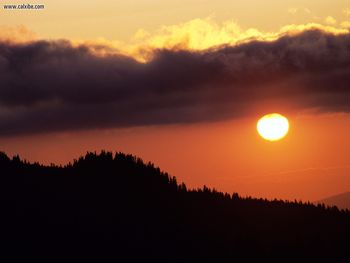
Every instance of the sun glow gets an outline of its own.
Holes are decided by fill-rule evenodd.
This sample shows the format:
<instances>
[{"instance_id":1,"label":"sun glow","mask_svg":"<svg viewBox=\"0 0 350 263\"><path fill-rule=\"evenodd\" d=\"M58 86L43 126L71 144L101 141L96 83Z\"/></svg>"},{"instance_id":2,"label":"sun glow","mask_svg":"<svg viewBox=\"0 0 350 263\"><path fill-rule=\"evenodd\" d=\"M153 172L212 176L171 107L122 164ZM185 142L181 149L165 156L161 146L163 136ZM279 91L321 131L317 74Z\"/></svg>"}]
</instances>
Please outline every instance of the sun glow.
<instances>
[{"instance_id":1,"label":"sun glow","mask_svg":"<svg viewBox=\"0 0 350 263\"><path fill-rule=\"evenodd\" d=\"M280 114L276 113L272 113L264 116L257 122L257 130L260 136L266 140L271 141L276 141L281 139L287 135L289 128L289 123L287 118Z\"/></svg>"}]
</instances>

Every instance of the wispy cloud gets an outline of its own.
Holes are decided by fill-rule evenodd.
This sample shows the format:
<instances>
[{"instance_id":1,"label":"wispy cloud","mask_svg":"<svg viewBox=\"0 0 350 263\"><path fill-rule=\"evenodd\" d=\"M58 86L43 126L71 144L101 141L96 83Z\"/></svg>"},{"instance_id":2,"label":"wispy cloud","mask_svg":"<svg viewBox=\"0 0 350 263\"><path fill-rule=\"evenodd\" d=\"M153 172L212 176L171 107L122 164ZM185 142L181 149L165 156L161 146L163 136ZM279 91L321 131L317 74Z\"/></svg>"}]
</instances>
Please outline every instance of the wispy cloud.
<instances>
[{"instance_id":1,"label":"wispy cloud","mask_svg":"<svg viewBox=\"0 0 350 263\"><path fill-rule=\"evenodd\" d=\"M350 16L350 8L347 8L343 10L343 12L346 16Z\"/></svg>"},{"instance_id":2,"label":"wispy cloud","mask_svg":"<svg viewBox=\"0 0 350 263\"><path fill-rule=\"evenodd\" d=\"M344 28L350 29L350 21L344 21L339 25Z\"/></svg>"},{"instance_id":3,"label":"wispy cloud","mask_svg":"<svg viewBox=\"0 0 350 263\"><path fill-rule=\"evenodd\" d=\"M341 165L339 166L318 167L311 167L303 168L299 169L282 171L277 173L269 174L272 175L281 175L296 174L313 171L328 171L344 169L349 169L350 167L350 165Z\"/></svg>"},{"instance_id":4,"label":"wispy cloud","mask_svg":"<svg viewBox=\"0 0 350 263\"><path fill-rule=\"evenodd\" d=\"M329 25L336 25L337 24L337 20L333 17L331 16L327 16L325 19L325 23Z\"/></svg>"},{"instance_id":5,"label":"wispy cloud","mask_svg":"<svg viewBox=\"0 0 350 263\"><path fill-rule=\"evenodd\" d=\"M28 42L37 39L36 33L32 31L23 25L17 26L10 26L0 25L0 41L8 41L20 43Z\"/></svg>"},{"instance_id":6,"label":"wispy cloud","mask_svg":"<svg viewBox=\"0 0 350 263\"><path fill-rule=\"evenodd\" d=\"M291 15L302 14L311 14L311 13L310 9L309 9L305 7L292 7L288 9L288 13L293 14Z\"/></svg>"}]
</instances>

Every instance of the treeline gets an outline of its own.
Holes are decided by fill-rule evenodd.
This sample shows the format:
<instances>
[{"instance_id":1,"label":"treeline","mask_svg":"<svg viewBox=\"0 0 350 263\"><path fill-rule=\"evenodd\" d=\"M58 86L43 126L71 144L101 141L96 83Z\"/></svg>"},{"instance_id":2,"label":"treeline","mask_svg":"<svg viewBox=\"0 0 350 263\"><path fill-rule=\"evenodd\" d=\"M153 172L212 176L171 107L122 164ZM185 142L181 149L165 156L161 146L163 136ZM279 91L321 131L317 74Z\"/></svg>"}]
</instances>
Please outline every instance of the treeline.
<instances>
[{"instance_id":1,"label":"treeline","mask_svg":"<svg viewBox=\"0 0 350 263\"><path fill-rule=\"evenodd\" d=\"M350 243L350 212L335 208L306 203L277 200L270 201L262 199L242 198L236 193L230 194L220 192L205 186L200 189L188 189L184 183L179 184L175 178L157 168L151 163L145 163L139 158L121 153L102 152L98 154L90 153L64 166L32 164L22 160L17 156L10 158L4 153L0 153L0 198L1 212L0 223L1 257L18 261L33 259L49 262L75 261L118 262L311 262L344 262L348 257L348 250Z\"/></svg>"}]
</instances>

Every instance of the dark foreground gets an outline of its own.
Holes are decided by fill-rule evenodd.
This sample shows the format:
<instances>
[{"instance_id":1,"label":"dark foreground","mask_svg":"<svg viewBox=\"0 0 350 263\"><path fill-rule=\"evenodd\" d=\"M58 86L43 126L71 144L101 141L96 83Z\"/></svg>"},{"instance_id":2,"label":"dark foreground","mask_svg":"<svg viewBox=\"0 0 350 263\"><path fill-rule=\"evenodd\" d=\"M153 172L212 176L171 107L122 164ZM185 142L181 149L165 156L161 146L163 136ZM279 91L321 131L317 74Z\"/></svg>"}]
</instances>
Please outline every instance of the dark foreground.
<instances>
[{"instance_id":1,"label":"dark foreground","mask_svg":"<svg viewBox=\"0 0 350 263\"><path fill-rule=\"evenodd\" d=\"M98 154L89 154L65 167L45 166L25 163L17 157L10 159L4 154L0 152L0 197L1 213L0 220L1 262L35 262L39 261L52 262L82 262L86 261L103 262L348 262L350 241L350 213L331 208L293 202L270 201L247 198L241 198L236 194L231 195L213 191L205 187L199 190L187 190L184 184L179 185L175 179L162 172L151 164L145 164L131 155L104 153Z\"/></svg>"}]
</instances>

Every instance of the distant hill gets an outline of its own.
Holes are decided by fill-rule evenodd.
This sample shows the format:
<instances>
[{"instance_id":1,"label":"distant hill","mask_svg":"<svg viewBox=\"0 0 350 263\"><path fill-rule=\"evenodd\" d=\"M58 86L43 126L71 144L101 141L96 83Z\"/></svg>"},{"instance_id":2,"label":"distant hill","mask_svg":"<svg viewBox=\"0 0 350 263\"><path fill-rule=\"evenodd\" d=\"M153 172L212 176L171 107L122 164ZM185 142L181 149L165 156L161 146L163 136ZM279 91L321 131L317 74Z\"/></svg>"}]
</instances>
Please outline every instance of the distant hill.
<instances>
[{"instance_id":1,"label":"distant hill","mask_svg":"<svg viewBox=\"0 0 350 263\"><path fill-rule=\"evenodd\" d=\"M90 153L63 167L42 165L23 161L17 156L11 158L0 152L0 262L7 262L163 262L328 262L345 262L348 257L348 250L350 243L350 213L333 208L327 208L323 205L304 204L299 202L272 201L250 198L242 198L237 194L222 193L206 187L189 191L184 184L178 184L175 178L162 171L151 163L145 163L135 156L119 153L101 152L100 154Z\"/></svg>"},{"instance_id":2,"label":"distant hill","mask_svg":"<svg viewBox=\"0 0 350 263\"><path fill-rule=\"evenodd\" d=\"M347 193L344 193L332 196L319 201L316 203L324 203L325 205L332 206L336 206L341 209L346 209L350 210L350 192L345 192Z\"/></svg>"}]
</instances>

